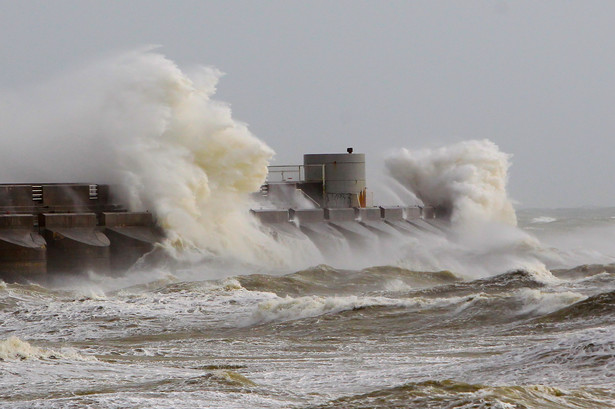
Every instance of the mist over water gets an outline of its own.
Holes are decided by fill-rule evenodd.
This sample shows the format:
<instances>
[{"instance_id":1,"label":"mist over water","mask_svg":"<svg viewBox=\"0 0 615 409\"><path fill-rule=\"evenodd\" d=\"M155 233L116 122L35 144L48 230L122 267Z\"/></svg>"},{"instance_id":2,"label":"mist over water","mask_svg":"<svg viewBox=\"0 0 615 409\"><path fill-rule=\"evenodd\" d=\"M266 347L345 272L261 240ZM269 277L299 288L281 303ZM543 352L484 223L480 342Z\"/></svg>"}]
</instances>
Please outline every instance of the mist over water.
<instances>
[{"instance_id":1,"label":"mist over water","mask_svg":"<svg viewBox=\"0 0 615 409\"><path fill-rule=\"evenodd\" d=\"M421 221L404 232L392 227L379 234L353 223L351 235L323 225L310 238L298 229L278 229L261 225L249 214L251 195L263 183L273 151L232 116L228 105L213 99L221 73L213 68L198 68L188 75L167 58L150 50L137 50L103 58L43 85L2 93L2 105L0 169L7 182L86 182L114 184L120 200L135 210L150 210L168 235L161 248L175 263L152 265L144 261L120 277L106 277L92 271L48 285L0 283L0 407L323 407L542 408L615 407L611 376L615 359L615 244L615 209L526 209L516 214L506 191L511 157L488 140L468 141L438 149L413 152L403 149L391 155L384 165L394 181L388 189L406 205L414 205L416 200L450 209L450 221Z\"/></svg>"},{"instance_id":2,"label":"mist over water","mask_svg":"<svg viewBox=\"0 0 615 409\"><path fill-rule=\"evenodd\" d=\"M418 201L450 210L450 224L427 229L416 229L410 234L394 232L378 237L364 229L357 234L366 236L361 246L351 246L342 234L328 234L329 245L319 246L303 234L272 234L270 227L262 226L249 214L249 208L259 206L251 200L251 193L257 191L267 176L267 166L275 152L233 117L228 104L215 100L216 85L222 74L213 67L197 67L188 74L170 60L153 50L144 49L115 54L76 68L48 82L20 90L2 91L4 104L1 128L3 148L0 152L0 169L6 182L92 182L113 184L119 202L127 204L131 210L150 210L167 233L163 246L167 254L183 263L198 264L213 277L220 275L207 266L226 264L247 271L254 268L270 272L300 269L322 263L353 269L385 264L423 271L450 270L466 277L484 277L520 268L543 272L548 268L584 263L583 257L591 254L604 263L612 259L613 249L600 238L610 227L599 226L576 241L571 237L547 237L557 248L547 246L536 237L540 222L552 222L537 215L536 225L518 229L515 211L506 191L511 158L489 140L471 140L437 149L416 151L400 150L390 155L383 164L391 178L390 186L380 189L392 192L398 204L415 205ZM580 249L584 242L593 244L591 249Z\"/></svg>"},{"instance_id":3,"label":"mist over water","mask_svg":"<svg viewBox=\"0 0 615 409\"><path fill-rule=\"evenodd\" d=\"M266 144L251 134L245 125L234 120L228 105L213 99L220 72L213 68L201 67L188 76L171 61L156 52L137 50L99 60L43 85L32 87L21 94L9 94L6 99L16 102L8 110L1 132L7 140L0 155L1 169L7 182L92 182L113 184L119 194L118 200L129 205L131 210L148 210L154 213L159 223L167 231L169 252L177 256L196 259L219 256L233 258L243 262L270 265L288 265L294 256L302 259L303 252L293 255L261 230L247 212L250 206L250 193L259 189L267 174L267 166L274 153Z\"/></svg>"},{"instance_id":4,"label":"mist over water","mask_svg":"<svg viewBox=\"0 0 615 409\"><path fill-rule=\"evenodd\" d=\"M452 222L494 221L516 225L516 218L513 206L507 195L506 186L508 179L509 155L502 153L493 142L486 140L471 140L433 150L424 150L413 152L404 149L390 156L386 162L387 170L400 184L412 192L425 203L451 210Z\"/></svg>"},{"instance_id":5,"label":"mist over water","mask_svg":"<svg viewBox=\"0 0 615 409\"><path fill-rule=\"evenodd\" d=\"M171 257L191 263L225 259L233 262L272 270L291 267L297 269L324 262L344 267L359 268L375 264L397 264L422 270L459 269L460 273L491 274L490 269L478 273L474 263L458 254L483 250L451 242L444 236L384 238L358 251L343 243L333 244L339 251L323 254L304 236L282 236L276 240L249 215L251 193L257 191L264 181L273 151L232 116L228 105L213 99L221 73L214 68L201 67L188 74L162 55L146 49L113 55L75 69L47 83L7 94L5 99L13 101L1 126L7 140L0 156L3 175L12 182L92 182L113 184L120 202L127 203L131 210L151 210L168 235L164 246ZM417 196L425 202L453 208L452 219L456 225L466 220L473 226L477 221L514 223L514 212L506 196L508 157L488 141L470 141L433 152L410 153L404 149L387 161L387 169L402 187L395 183L390 190L409 190L400 197ZM515 265L500 265L499 273Z\"/></svg>"}]
</instances>

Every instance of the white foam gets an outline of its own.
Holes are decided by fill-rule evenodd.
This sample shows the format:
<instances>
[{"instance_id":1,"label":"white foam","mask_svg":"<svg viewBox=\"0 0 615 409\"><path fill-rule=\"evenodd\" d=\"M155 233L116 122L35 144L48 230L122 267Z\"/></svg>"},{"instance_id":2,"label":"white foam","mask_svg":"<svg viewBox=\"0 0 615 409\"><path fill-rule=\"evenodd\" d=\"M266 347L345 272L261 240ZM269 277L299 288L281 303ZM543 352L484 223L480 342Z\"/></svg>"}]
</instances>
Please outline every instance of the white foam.
<instances>
[{"instance_id":1,"label":"white foam","mask_svg":"<svg viewBox=\"0 0 615 409\"><path fill-rule=\"evenodd\" d=\"M531 223L538 224L544 224L551 223L557 221L557 219L552 217L546 216L541 216L539 217L533 218L531 221Z\"/></svg>"},{"instance_id":2,"label":"white foam","mask_svg":"<svg viewBox=\"0 0 615 409\"><path fill-rule=\"evenodd\" d=\"M374 296L341 296L325 297L321 296L285 297L275 297L259 303L252 315L243 325L250 325L278 321L287 321L313 317L361 308L382 306L412 308L425 308L431 306L441 306L455 304L463 300L463 297L436 298L430 299L419 297L402 299Z\"/></svg>"},{"instance_id":3,"label":"white foam","mask_svg":"<svg viewBox=\"0 0 615 409\"><path fill-rule=\"evenodd\" d=\"M459 222L467 221L472 222L478 220L497 221L516 225L516 216L506 191L510 155L501 152L493 142L486 140L471 140L433 150L410 151L405 148L391 155L386 161L387 170L400 184L413 193L427 205L440 206L450 210L452 219Z\"/></svg>"},{"instance_id":4,"label":"white foam","mask_svg":"<svg viewBox=\"0 0 615 409\"><path fill-rule=\"evenodd\" d=\"M581 294L569 291L561 292L549 292L536 289L524 288L514 293L514 297L520 301L523 305L520 313L524 314L526 313L539 314L541 315L553 312L577 302L581 301L587 298L587 297Z\"/></svg>"},{"instance_id":5,"label":"white foam","mask_svg":"<svg viewBox=\"0 0 615 409\"><path fill-rule=\"evenodd\" d=\"M110 183L121 190L122 202L128 203L132 210L148 210L154 213L158 222L167 232L166 249L179 258L197 260L209 257L226 257L263 266L290 266L298 258L303 262L315 251L292 251L302 244L284 245L260 230L257 221L249 215L250 193L258 190L264 181L273 151L263 142L250 133L246 125L234 120L229 105L213 99L221 72L210 67L200 67L188 75L163 55L147 50L136 50L113 55L68 73L45 84L1 95L13 102L0 125L0 133L14 137L4 144L0 156L0 167L5 177L16 182L70 182L77 178L95 183ZM27 165L18 158L29 157Z\"/></svg>"},{"instance_id":6,"label":"white foam","mask_svg":"<svg viewBox=\"0 0 615 409\"><path fill-rule=\"evenodd\" d=\"M97 359L93 356L84 356L73 350L74 349L65 348L60 351L56 351L49 349L37 347L14 336L12 336L5 340L0 342L0 358L3 360L18 360L41 359L62 359L86 361L96 361Z\"/></svg>"}]
</instances>

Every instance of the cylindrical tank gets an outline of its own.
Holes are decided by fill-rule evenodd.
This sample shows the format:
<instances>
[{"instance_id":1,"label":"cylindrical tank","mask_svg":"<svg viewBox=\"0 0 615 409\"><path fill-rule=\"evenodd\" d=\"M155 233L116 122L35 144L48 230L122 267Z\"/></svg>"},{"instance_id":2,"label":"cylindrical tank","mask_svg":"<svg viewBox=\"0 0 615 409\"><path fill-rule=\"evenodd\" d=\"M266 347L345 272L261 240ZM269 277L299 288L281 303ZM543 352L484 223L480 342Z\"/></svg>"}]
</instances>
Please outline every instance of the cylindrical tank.
<instances>
[{"instance_id":1,"label":"cylindrical tank","mask_svg":"<svg viewBox=\"0 0 615 409\"><path fill-rule=\"evenodd\" d=\"M365 207L366 174L365 169L365 154L353 153L347 153L345 154L304 154L304 162L305 180L311 182L324 181L325 207Z\"/></svg>"}]
</instances>

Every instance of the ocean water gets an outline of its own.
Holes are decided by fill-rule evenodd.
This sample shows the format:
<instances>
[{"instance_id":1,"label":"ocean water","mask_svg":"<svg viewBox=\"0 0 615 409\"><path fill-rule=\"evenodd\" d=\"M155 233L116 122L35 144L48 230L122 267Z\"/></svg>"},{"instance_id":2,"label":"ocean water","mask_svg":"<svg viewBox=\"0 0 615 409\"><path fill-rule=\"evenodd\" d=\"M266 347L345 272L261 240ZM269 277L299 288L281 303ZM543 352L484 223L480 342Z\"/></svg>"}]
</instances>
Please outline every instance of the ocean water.
<instances>
[{"instance_id":1,"label":"ocean water","mask_svg":"<svg viewBox=\"0 0 615 409\"><path fill-rule=\"evenodd\" d=\"M264 183L273 150L233 119L229 105L213 99L220 72L211 68L194 69L190 76L169 59L150 50L139 50L105 58L28 89L11 91L0 133L21 137L3 140L0 169L11 182L66 182L78 177L91 183L108 183L120 188L117 197L132 210L151 210L167 238L131 270L115 278L84 270L80 276L55 276L45 283L16 284L0 282L0 408L615 408L615 208L514 210L506 190L510 157L488 140L464 142L433 150L397 150L382 166L394 182L376 203L393 205L438 204L450 210L451 221L400 222L376 233L353 223L344 230L328 225L279 229L260 225L247 211L254 205L251 196Z\"/></svg>"},{"instance_id":2,"label":"ocean water","mask_svg":"<svg viewBox=\"0 0 615 409\"><path fill-rule=\"evenodd\" d=\"M520 229L539 238L546 262L544 270L515 269L499 270L475 278L454 270L416 271L399 266L399 259L387 264L347 270L322 263L299 271L220 271L221 278L211 279L212 267L194 265L173 270L135 271L111 279L91 273L86 277L43 285L0 284L0 406L10 408L137 408L527 408L615 408L615 274L614 253L590 245L615 229L615 209L554 210L540 209L517 212ZM566 258L588 257L583 264L564 266Z\"/></svg>"}]
</instances>

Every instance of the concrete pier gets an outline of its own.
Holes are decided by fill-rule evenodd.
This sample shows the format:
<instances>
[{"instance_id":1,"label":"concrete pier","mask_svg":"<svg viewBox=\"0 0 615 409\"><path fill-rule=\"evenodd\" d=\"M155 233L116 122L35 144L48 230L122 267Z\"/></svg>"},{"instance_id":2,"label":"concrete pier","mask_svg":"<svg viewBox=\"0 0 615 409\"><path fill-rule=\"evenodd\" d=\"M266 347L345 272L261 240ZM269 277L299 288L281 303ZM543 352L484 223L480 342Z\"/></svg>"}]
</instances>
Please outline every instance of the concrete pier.
<instances>
[{"instance_id":1,"label":"concrete pier","mask_svg":"<svg viewBox=\"0 0 615 409\"><path fill-rule=\"evenodd\" d=\"M52 184L0 184L0 280L24 281L59 273L81 274L90 270L102 273L126 271L145 254L151 252L163 236L152 215L146 212L128 212L120 205L112 202L109 186L93 184L58 183ZM333 259L340 253L349 254L348 250L360 251L378 244L380 238L423 232L437 233L445 230L440 224L439 210L432 207L366 207L364 181L362 176L363 160L358 154L330 156L335 160L315 166L306 163L306 183L312 183L310 173L329 169L327 183L323 184L322 174L317 188L323 202L330 202L331 207L250 210L261 229L281 241L288 237L311 240L325 256ZM361 198L355 207L343 207L341 202L333 200L338 195ZM291 191L297 193L297 182L293 182Z\"/></svg>"},{"instance_id":2,"label":"concrete pier","mask_svg":"<svg viewBox=\"0 0 615 409\"><path fill-rule=\"evenodd\" d=\"M155 243L159 242L161 234L155 225L152 214L147 212L126 212L120 213L102 212L101 224L104 226L104 233L110 241L110 267L115 272L128 270L143 255L150 252L154 247Z\"/></svg>"},{"instance_id":3,"label":"concrete pier","mask_svg":"<svg viewBox=\"0 0 615 409\"><path fill-rule=\"evenodd\" d=\"M305 223L313 223L324 222L325 218L324 213L324 209L319 208L317 209L291 209L289 210L291 221L301 225Z\"/></svg>"},{"instance_id":4,"label":"concrete pier","mask_svg":"<svg viewBox=\"0 0 615 409\"><path fill-rule=\"evenodd\" d=\"M260 209L256 210L252 209L251 214L255 216L261 223L287 223L290 219L288 210L280 210Z\"/></svg>"},{"instance_id":5,"label":"concrete pier","mask_svg":"<svg viewBox=\"0 0 615 409\"><path fill-rule=\"evenodd\" d=\"M369 229L358 223L356 212L354 208L333 208L329 209L325 209L325 218L329 223L331 225L341 232L355 247L363 248L369 246L369 242L377 239L377 236Z\"/></svg>"},{"instance_id":6,"label":"concrete pier","mask_svg":"<svg viewBox=\"0 0 615 409\"><path fill-rule=\"evenodd\" d=\"M394 236L398 234L397 230L384 221L382 209L378 207L372 207L370 208L355 208L358 222L371 231L382 237Z\"/></svg>"},{"instance_id":7,"label":"concrete pier","mask_svg":"<svg viewBox=\"0 0 615 409\"><path fill-rule=\"evenodd\" d=\"M126 270L140 257L151 250L163 235L155 225L151 213L128 213L122 206L112 202L109 186L95 184L63 183L59 184L0 184L0 279L14 281L42 280L47 274L64 273L81 273L91 270L102 273Z\"/></svg>"},{"instance_id":8,"label":"concrete pier","mask_svg":"<svg viewBox=\"0 0 615 409\"><path fill-rule=\"evenodd\" d=\"M403 218L407 220L414 220L419 219L423 217L423 208L416 206L414 207L407 207L403 209Z\"/></svg>"},{"instance_id":9,"label":"concrete pier","mask_svg":"<svg viewBox=\"0 0 615 409\"><path fill-rule=\"evenodd\" d=\"M255 216L261 223L263 228L277 239L281 239L281 236L290 236L295 238L306 239L305 235L301 231L295 224L290 221L290 217L289 210L275 210L263 209L261 210L251 210L251 214Z\"/></svg>"},{"instance_id":10,"label":"concrete pier","mask_svg":"<svg viewBox=\"0 0 615 409\"><path fill-rule=\"evenodd\" d=\"M106 273L110 271L110 241L102 232L97 229L97 218L95 213L64 213L52 214L44 213L39 216L39 224L43 236L47 243L47 267L49 272L60 273L79 273L89 270Z\"/></svg>"},{"instance_id":11,"label":"concrete pier","mask_svg":"<svg viewBox=\"0 0 615 409\"><path fill-rule=\"evenodd\" d=\"M319 208L314 209L290 209L289 212L292 222L300 228L301 232L307 236L316 246L325 257L334 257L343 252L346 245L345 238L338 230L325 221L325 209Z\"/></svg>"},{"instance_id":12,"label":"concrete pier","mask_svg":"<svg viewBox=\"0 0 615 409\"><path fill-rule=\"evenodd\" d=\"M47 264L46 243L42 236L34 229L34 225L35 219L33 215L21 215L0 215L0 277L7 279L15 280L20 277L27 279L39 279L47 273Z\"/></svg>"},{"instance_id":13,"label":"concrete pier","mask_svg":"<svg viewBox=\"0 0 615 409\"><path fill-rule=\"evenodd\" d=\"M425 219L432 219L436 218L436 210L434 207L430 206L426 206L422 208L422 218Z\"/></svg>"},{"instance_id":14,"label":"concrete pier","mask_svg":"<svg viewBox=\"0 0 615 409\"><path fill-rule=\"evenodd\" d=\"M382 213L380 207L370 207L368 208L355 208L356 218L362 222L373 221L382 221Z\"/></svg>"},{"instance_id":15,"label":"concrete pier","mask_svg":"<svg viewBox=\"0 0 615 409\"><path fill-rule=\"evenodd\" d=\"M386 207L380 206L381 216L383 220L389 222L398 221L402 221L404 217L404 209L400 207Z\"/></svg>"}]
</instances>

